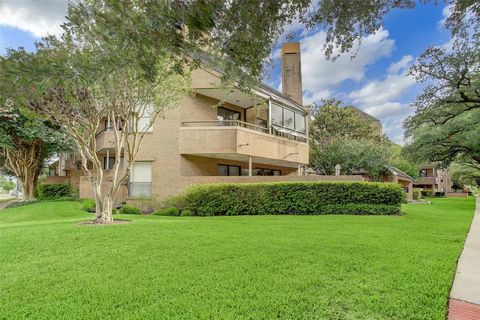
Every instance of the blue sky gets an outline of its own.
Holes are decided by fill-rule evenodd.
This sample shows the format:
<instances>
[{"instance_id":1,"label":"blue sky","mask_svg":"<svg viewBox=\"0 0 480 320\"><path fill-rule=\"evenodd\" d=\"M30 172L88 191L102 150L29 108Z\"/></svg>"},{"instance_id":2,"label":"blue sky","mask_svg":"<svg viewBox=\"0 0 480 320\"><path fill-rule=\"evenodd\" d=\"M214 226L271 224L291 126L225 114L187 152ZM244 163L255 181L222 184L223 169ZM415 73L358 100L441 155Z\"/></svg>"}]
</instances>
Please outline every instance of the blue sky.
<instances>
[{"instance_id":1,"label":"blue sky","mask_svg":"<svg viewBox=\"0 0 480 320\"><path fill-rule=\"evenodd\" d=\"M295 40L301 42L302 54L302 74L304 90L305 103L320 102L322 98L337 98L348 104L352 104L375 116L381 120L386 134L395 142L403 143L402 121L414 111L410 105L422 86L406 75L408 68L428 45L445 45L450 39L449 33L443 28L442 21L448 12L444 5L418 4L414 10L394 10L387 15L384 29L375 34L364 39L358 49L357 55L353 60L348 53L333 62L325 59L322 53L324 34L321 30L304 30L300 24L292 24L287 32L294 32L296 36ZM0 54L4 54L7 47L24 47L32 51L34 42L48 33L58 34L61 30L60 25L64 20L68 1L60 0L1 0L0 5ZM281 90L279 48L272 52L274 67L268 70L265 82Z\"/></svg>"}]
</instances>

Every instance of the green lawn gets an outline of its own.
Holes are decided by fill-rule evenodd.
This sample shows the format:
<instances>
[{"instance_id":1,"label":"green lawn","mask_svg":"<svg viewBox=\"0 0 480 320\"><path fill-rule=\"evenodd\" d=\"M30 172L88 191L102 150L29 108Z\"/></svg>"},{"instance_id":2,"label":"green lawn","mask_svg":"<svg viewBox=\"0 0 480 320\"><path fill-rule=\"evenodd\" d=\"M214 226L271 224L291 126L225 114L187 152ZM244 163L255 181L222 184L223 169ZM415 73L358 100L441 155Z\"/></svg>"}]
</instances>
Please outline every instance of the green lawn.
<instances>
[{"instance_id":1,"label":"green lawn","mask_svg":"<svg viewBox=\"0 0 480 320\"><path fill-rule=\"evenodd\" d=\"M329 319L444 319L447 301L456 263L473 214L474 199L435 199L432 205L404 205L405 216L278 216L186 217L127 216L134 221L129 224L104 226L78 225L78 221L92 218L90 214L80 211L80 204L73 202L44 202L0 211L0 319Z\"/></svg>"}]
</instances>

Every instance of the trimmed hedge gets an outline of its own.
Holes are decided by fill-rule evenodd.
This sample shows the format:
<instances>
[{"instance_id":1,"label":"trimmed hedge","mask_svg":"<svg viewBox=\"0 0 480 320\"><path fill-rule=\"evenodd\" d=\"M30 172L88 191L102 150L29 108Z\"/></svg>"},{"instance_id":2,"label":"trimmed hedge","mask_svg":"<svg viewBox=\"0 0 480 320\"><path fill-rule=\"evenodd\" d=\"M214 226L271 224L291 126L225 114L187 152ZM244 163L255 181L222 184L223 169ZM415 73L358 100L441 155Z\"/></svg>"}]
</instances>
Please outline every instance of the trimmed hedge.
<instances>
[{"instance_id":1,"label":"trimmed hedge","mask_svg":"<svg viewBox=\"0 0 480 320\"><path fill-rule=\"evenodd\" d=\"M45 200L51 200L63 198L71 198L74 196L74 192L69 184L38 184L37 189L38 199Z\"/></svg>"},{"instance_id":2,"label":"trimmed hedge","mask_svg":"<svg viewBox=\"0 0 480 320\"><path fill-rule=\"evenodd\" d=\"M246 215L300 215L343 214L364 215L368 214L375 215L391 215L400 213L400 206L404 198L403 192L400 185L389 183L351 182L289 182L286 183L219 184L194 186L184 194L170 199L166 202L176 207L182 212L188 210L190 215L201 216Z\"/></svg>"}]
</instances>

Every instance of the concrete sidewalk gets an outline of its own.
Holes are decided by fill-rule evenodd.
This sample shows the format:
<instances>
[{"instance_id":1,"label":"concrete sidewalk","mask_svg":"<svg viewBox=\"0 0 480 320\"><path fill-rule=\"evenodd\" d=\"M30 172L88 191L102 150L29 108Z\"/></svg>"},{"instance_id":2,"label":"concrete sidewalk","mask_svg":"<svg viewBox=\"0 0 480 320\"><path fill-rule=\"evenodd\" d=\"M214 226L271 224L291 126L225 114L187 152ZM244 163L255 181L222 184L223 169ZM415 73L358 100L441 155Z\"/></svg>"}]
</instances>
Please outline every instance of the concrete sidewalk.
<instances>
[{"instance_id":1,"label":"concrete sidewalk","mask_svg":"<svg viewBox=\"0 0 480 320\"><path fill-rule=\"evenodd\" d=\"M477 197L475 214L461 255L458 263L452 290L450 294L449 313L449 319L453 320L468 319L480 319L480 197Z\"/></svg>"}]
</instances>

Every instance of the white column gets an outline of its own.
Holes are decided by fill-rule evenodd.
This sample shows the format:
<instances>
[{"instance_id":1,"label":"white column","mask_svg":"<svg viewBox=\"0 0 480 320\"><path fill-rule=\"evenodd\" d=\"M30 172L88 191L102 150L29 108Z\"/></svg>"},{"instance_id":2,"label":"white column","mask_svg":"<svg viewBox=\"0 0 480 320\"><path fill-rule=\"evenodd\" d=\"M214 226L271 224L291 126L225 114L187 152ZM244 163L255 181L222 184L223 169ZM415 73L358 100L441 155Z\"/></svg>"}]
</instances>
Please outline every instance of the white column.
<instances>
[{"instance_id":1,"label":"white column","mask_svg":"<svg viewBox=\"0 0 480 320\"><path fill-rule=\"evenodd\" d=\"M301 176L302 175L301 168L301 164L300 163L296 164L298 165L297 168L297 172L298 176Z\"/></svg>"},{"instance_id":2,"label":"white column","mask_svg":"<svg viewBox=\"0 0 480 320\"><path fill-rule=\"evenodd\" d=\"M249 156L249 162L248 175L251 176L252 176L252 156Z\"/></svg>"}]
</instances>

